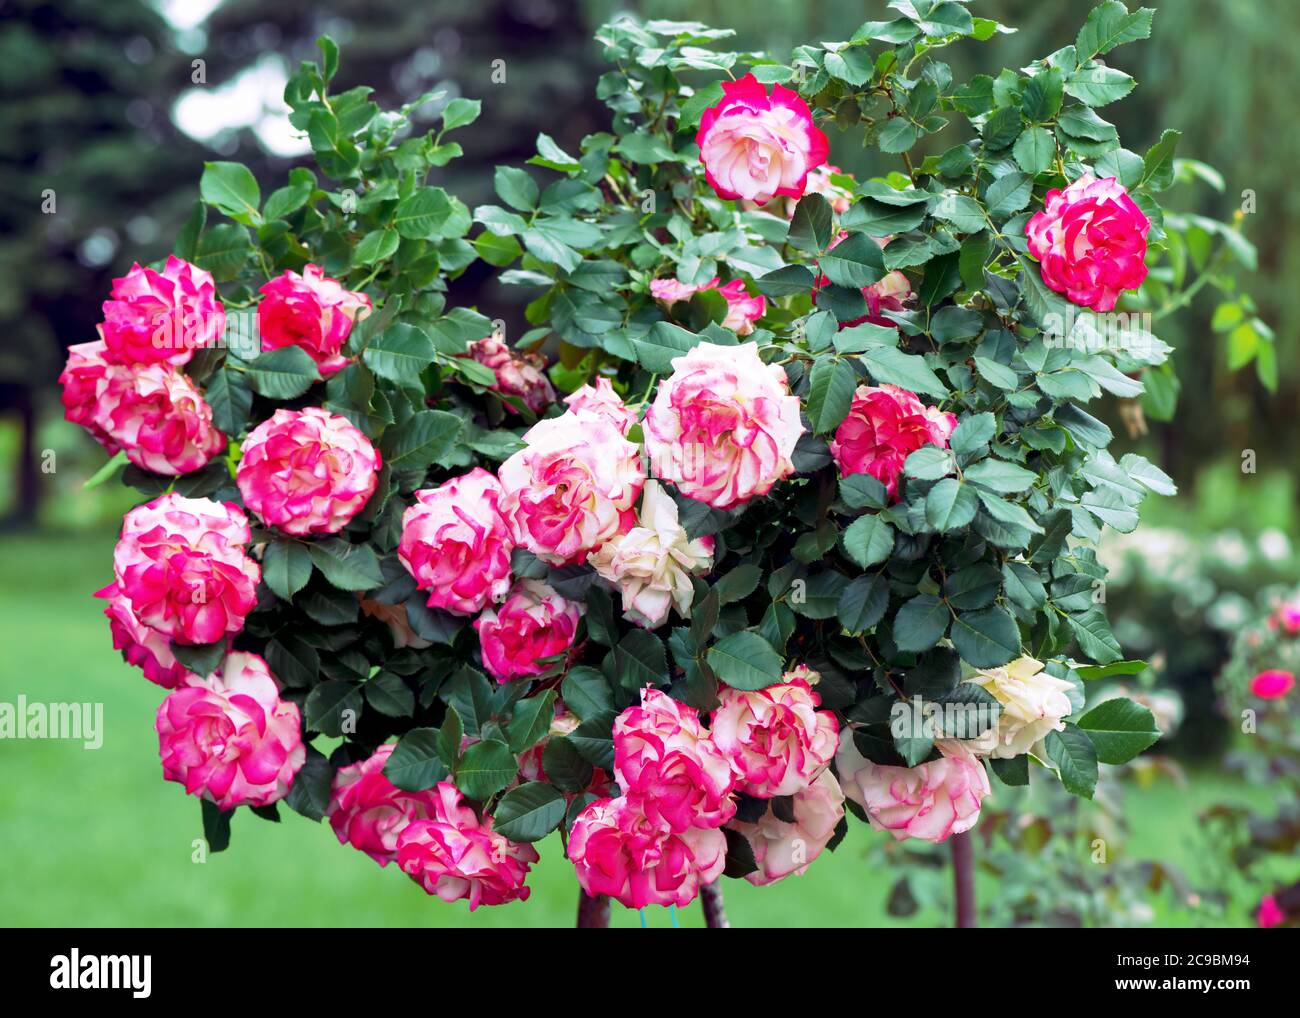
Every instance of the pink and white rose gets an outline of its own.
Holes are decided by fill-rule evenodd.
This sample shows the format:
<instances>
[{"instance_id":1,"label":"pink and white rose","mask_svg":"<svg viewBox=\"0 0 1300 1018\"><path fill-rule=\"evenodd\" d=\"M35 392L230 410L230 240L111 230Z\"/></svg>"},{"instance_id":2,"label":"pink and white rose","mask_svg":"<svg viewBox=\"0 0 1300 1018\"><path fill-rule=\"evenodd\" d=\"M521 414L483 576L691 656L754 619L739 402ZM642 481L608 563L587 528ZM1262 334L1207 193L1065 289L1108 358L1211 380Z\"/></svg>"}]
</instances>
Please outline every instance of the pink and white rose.
<instances>
[{"instance_id":1,"label":"pink and white rose","mask_svg":"<svg viewBox=\"0 0 1300 1018\"><path fill-rule=\"evenodd\" d=\"M910 768L875 764L861 755L850 734L841 739L835 765L844 793L867 813L871 825L878 830L888 830L897 841L913 838L939 844L954 834L967 832L978 822L982 801L992 790L984 767L968 748L958 742L944 741L936 743L942 758Z\"/></svg>"},{"instance_id":2,"label":"pink and white rose","mask_svg":"<svg viewBox=\"0 0 1300 1018\"><path fill-rule=\"evenodd\" d=\"M338 769L334 779L330 801L326 814L340 842L363 851L382 866L397 858L398 836L411 821L435 818L441 798L435 789L409 793L393 785L383 772L396 744L381 745L368 759Z\"/></svg>"},{"instance_id":3,"label":"pink and white rose","mask_svg":"<svg viewBox=\"0 0 1300 1018\"><path fill-rule=\"evenodd\" d=\"M442 781L431 791L435 796L429 818L411 820L401 830L397 839L397 859L399 868L410 876L428 893L448 902L467 899L471 912L481 905L496 905L529 898L530 889L524 884L531 865L540 859L532 845L514 843L492 830L494 820L489 816L480 820L472 809L464 805L461 793L451 782Z\"/></svg>"},{"instance_id":4,"label":"pink and white rose","mask_svg":"<svg viewBox=\"0 0 1300 1018\"><path fill-rule=\"evenodd\" d=\"M737 778L737 790L762 798L790 795L810 784L828 765L835 754L839 739L839 724L832 712L818 709L821 699L804 678L787 673L783 683L750 692L725 687L718 692L720 704L709 721L713 742L729 760Z\"/></svg>"},{"instance_id":5,"label":"pink and white rose","mask_svg":"<svg viewBox=\"0 0 1300 1018\"><path fill-rule=\"evenodd\" d=\"M1102 313L1113 310L1122 291L1137 289L1148 275L1145 260L1150 222L1116 177L1097 179L1087 173L1065 188L1048 190L1044 209L1029 219L1025 229L1029 252L1039 260L1042 280L1051 290L1064 294L1073 303Z\"/></svg>"},{"instance_id":6,"label":"pink and white rose","mask_svg":"<svg viewBox=\"0 0 1300 1018\"><path fill-rule=\"evenodd\" d=\"M843 476L868 473L884 484L890 497L896 499L904 463L909 455L928 443L946 449L957 422L956 415L924 405L915 394L891 383L875 386L859 386L855 393L847 416L837 429L829 448Z\"/></svg>"},{"instance_id":7,"label":"pink and white rose","mask_svg":"<svg viewBox=\"0 0 1300 1018\"><path fill-rule=\"evenodd\" d=\"M718 276L703 284L697 285L683 283L674 278L653 280L650 284L651 295L668 311L680 300L688 300L697 293L715 290L723 296L727 304L727 312L721 324L742 337L752 334L756 322L766 313L766 299L761 295L752 297L748 294L743 280L738 278L720 287Z\"/></svg>"},{"instance_id":8,"label":"pink and white rose","mask_svg":"<svg viewBox=\"0 0 1300 1018\"><path fill-rule=\"evenodd\" d=\"M751 73L737 80L722 83L724 99L703 113L696 138L708 182L723 199L746 199L763 205L779 194L797 198L804 194L809 172L825 163L830 149L826 135L814 125L809 106L793 91L775 84L770 95Z\"/></svg>"},{"instance_id":9,"label":"pink and white rose","mask_svg":"<svg viewBox=\"0 0 1300 1018\"><path fill-rule=\"evenodd\" d=\"M541 674L554 664L553 659L568 652L573 644L578 622L583 612L582 604L567 600L541 580L521 579L516 582L503 603L495 608L486 608L473 624L478 634L484 667L502 684L521 678Z\"/></svg>"},{"instance_id":10,"label":"pink and white rose","mask_svg":"<svg viewBox=\"0 0 1300 1018\"><path fill-rule=\"evenodd\" d=\"M108 387L110 377L122 369L106 360L107 348L102 340L70 346L66 365L58 380L62 388L61 399L67 420L86 429L97 442L111 453L116 453L121 447L99 422L101 397Z\"/></svg>"},{"instance_id":11,"label":"pink and white rose","mask_svg":"<svg viewBox=\"0 0 1300 1018\"><path fill-rule=\"evenodd\" d=\"M645 442L654 475L675 484L681 494L719 509L729 509L765 494L780 480L794 473L791 457L802 430L798 397L791 395L783 367L762 363L755 345L724 346L704 342L672 360L673 374L660 384L655 401L647 411L644 423Z\"/></svg>"},{"instance_id":12,"label":"pink and white rose","mask_svg":"<svg viewBox=\"0 0 1300 1018\"><path fill-rule=\"evenodd\" d=\"M110 299L103 304L104 320L101 329L108 360L121 364L169 363L178 367L189 361L195 349L215 345L223 335L226 323L224 308L216 296L215 282L211 273L172 255L161 272L134 264L128 274L113 281Z\"/></svg>"},{"instance_id":13,"label":"pink and white rose","mask_svg":"<svg viewBox=\"0 0 1300 1018\"><path fill-rule=\"evenodd\" d=\"M670 608L675 608L680 618L689 619L694 595L691 575L704 575L712 568L714 540L708 536L690 540L679 522L677 505L655 480L646 481L636 526L615 536L587 557L600 576L609 581L621 594L624 618L645 628L656 629L667 620Z\"/></svg>"},{"instance_id":14,"label":"pink and white rose","mask_svg":"<svg viewBox=\"0 0 1300 1018\"><path fill-rule=\"evenodd\" d=\"M195 645L210 644L242 630L246 617L256 604L256 587L262 571L244 550L251 537L248 521L237 505L204 499L190 499L171 492L128 512L113 556L117 590L136 620L169 640Z\"/></svg>"},{"instance_id":15,"label":"pink and white rose","mask_svg":"<svg viewBox=\"0 0 1300 1018\"><path fill-rule=\"evenodd\" d=\"M571 410L558 417L541 421L524 435L525 447L503 462L497 474L505 493L501 511L511 521L516 542L553 566L578 562L632 522L632 509L646 479L638 450L604 414L585 409Z\"/></svg>"},{"instance_id":16,"label":"pink and white rose","mask_svg":"<svg viewBox=\"0 0 1300 1018\"><path fill-rule=\"evenodd\" d=\"M793 874L800 876L825 848L845 814L844 806L845 796L833 774L829 769L822 771L813 782L793 794L791 806L794 818L793 822L782 821L770 808L756 824L733 820L728 826L742 834L750 844L758 869L744 877L754 886L766 886Z\"/></svg>"},{"instance_id":17,"label":"pink and white rose","mask_svg":"<svg viewBox=\"0 0 1300 1018\"><path fill-rule=\"evenodd\" d=\"M638 909L651 905L687 905L696 897L701 887L717 880L725 866L726 839L721 830L692 827L674 833L647 817L637 802L626 797L595 800L583 810L574 823L567 847L568 858L573 862L580 886L589 895L608 895L626 907Z\"/></svg>"},{"instance_id":18,"label":"pink and white rose","mask_svg":"<svg viewBox=\"0 0 1300 1018\"><path fill-rule=\"evenodd\" d=\"M514 544L509 524L501 512L502 488L495 476L477 466L468 473L450 480L436 488L415 491L416 503L404 512L398 558L422 590L429 591L427 605L464 615L475 614L490 602L500 602L509 591L511 578L511 554Z\"/></svg>"},{"instance_id":19,"label":"pink and white rose","mask_svg":"<svg viewBox=\"0 0 1300 1018\"><path fill-rule=\"evenodd\" d=\"M586 411L605 418L625 436L637 420L637 413L626 406L613 387L608 377L601 376L596 379L595 385L585 384L563 400L573 412Z\"/></svg>"},{"instance_id":20,"label":"pink and white rose","mask_svg":"<svg viewBox=\"0 0 1300 1018\"><path fill-rule=\"evenodd\" d=\"M194 677L175 657L168 638L138 620L129 600L121 593L118 584L114 583L96 592L95 596L108 600L103 613L109 620L114 649L119 650L127 663L139 667L149 681L170 690Z\"/></svg>"},{"instance_id":21,"label":"pink and white rose","mask_svg":"<svg viewBox=\"0 0 1300 1018\"><path fill-rule=\"evenodd\" d=\"M469 344L466 356L491 369L497 378L492 388L505 395L517 397L533 413L539 414L555 401L556 393L545 373L545 360L537 354L530 353L519 355L499 339L490 336Z\"/></svg>"},{"instance_id":22,"label":"pink and white rose","mask_svg":"<svg viewBox=\"0 0 1300 1018\"><path fill-rule=\"evenodd\" d=\"M263 352L295 345L309 354L323 377L335 373L349 362L341 352L354 324L368 316L374 308L371 299L363 293L347 290L340 282L325 275L323 269L308 263L301 274L290 270L263 285L259 290L264 296L257 309L257 319Z\"/></svg>"},{"instance_id":23,"label":"pink and white rose","mask_svg":"<svg viewBox=\"0 0 1300 1018\"><path fill-rule=\"evenodd\" d=\"M183 784L187 792L213 802L224 811L240 805L265 806L284 798L305 761L306 751L302 743L300 710L294 703L280 700L278 684L261 656L237 650L227 655L221 672L176 688L164 699L157 712L156 724L165 779Z\"/></svg>"},{"instance_id":24,"label":"pink and white rose","mask_svg":"<svg viewBox=\"0 0 1300 1018\"><path fill-rule=\"evenodd\" d=\"M346 419L314 406L299 410L277 409L272 417L255 427L243 444L242 457L236 471L236 482L246 504L267 524L298 536L337 533L363 508L377 487L381 457L367 437Z\"/></svg>"},{"instance_id":25,"label":"pink and white rose","mask_svg":"<svg viewBox=\"0 0 1300 1018\"><path fill-rule=\"evenodd\" d=\"M692 827L716 828L733 818L737 807L732 795L734 780L729 762L710 739L694 710L673 700L665 694L648 687L641 692L641 705L625 709L614 722L613 733L615 779L625 794L637 800L646 816L654 823L678 833Z\"/></svg>"}]
</instances>

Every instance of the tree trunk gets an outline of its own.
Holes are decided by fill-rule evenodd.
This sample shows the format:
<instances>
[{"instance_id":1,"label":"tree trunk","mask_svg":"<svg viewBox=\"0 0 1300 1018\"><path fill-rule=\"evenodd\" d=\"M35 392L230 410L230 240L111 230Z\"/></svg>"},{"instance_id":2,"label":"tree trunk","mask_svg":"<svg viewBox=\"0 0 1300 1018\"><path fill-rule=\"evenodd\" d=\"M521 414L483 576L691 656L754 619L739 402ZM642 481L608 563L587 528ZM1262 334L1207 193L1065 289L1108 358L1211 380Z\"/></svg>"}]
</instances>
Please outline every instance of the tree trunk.
<instances>
[{"instance_id":1,"label":"tree trunk","mask_svg":"<svg viewBox=\"0 0 1300 1018\"><path fill-rule=\"evenodd\" d=\"M610 899L605 895L591 896L580 890L576 928L608 928L610 915Z\"/></svg>"},{"instance_id":2,"label":"tree trunk","mask_svg":"<svg viewBox=\"0 0 1300 1018\"><path fill-rule=\"evenodd\" d=\"M715 882L701 887L700 892L700 898L707 928L730 928L730 923L726 915L722 891L719 883Z\"/></svg>"},{"instance_id":3,"label":"tree trunk","mask_svg":"<svg viewBox=\"0 0 1300 1018\"><path fill-rule=\"evenodd\" d=\"M973 842L970 832L953 835L950 842L953 868L955 900L955 928L975 928L977 924L974 877Z\"/></svg>"}]
</instances>

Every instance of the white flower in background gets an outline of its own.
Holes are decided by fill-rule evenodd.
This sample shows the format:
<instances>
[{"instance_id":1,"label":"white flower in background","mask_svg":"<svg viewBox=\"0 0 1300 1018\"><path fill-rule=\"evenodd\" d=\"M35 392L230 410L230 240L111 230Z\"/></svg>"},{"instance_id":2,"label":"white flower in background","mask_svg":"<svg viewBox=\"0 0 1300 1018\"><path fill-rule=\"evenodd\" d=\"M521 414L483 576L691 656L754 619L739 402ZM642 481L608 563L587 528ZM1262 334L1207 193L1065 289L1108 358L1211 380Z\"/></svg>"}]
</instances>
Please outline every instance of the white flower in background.
<instances>
[{"instance_id":1,"label":"white flower in background","mask_svg":"<svg viewBox=\"0 0 1300 1018\"><path fill-rule=\"evenodd\" d=\"M679 521L677 505L656 480L648 480L645 485L637 525L625 533L616 535L587 557L590 563L602 577L614 584L621 594L625 619L645 628L656 628L664 623L672 606L683 619L690 617L695 592L689 576L707 572L713 565L713 539L707 536L691 541Z\"/></svg>"},{"instance_id":2,"label":"white flower in background","mask_svg":"<svg viewBox=\"0 0 1300 1018\"><path fill-rule=\"evenodd\" d=\"M1261 553L1268 560L1274 562L1282 562L1291 558L1292 548L1289 537L1281 530L1274 528L1268 528L1259 535L1258 546Z\"/></svg>"},{"instance_id":3,"label":"white flower in background","mask_svg":"<svg viewBox=\"0 0 1300 1018\"><path fill-rule=\"evenodd\" d=\"M1072 685L1043 671L1043 663L1025 655L1003 667L977 671L970 681L982 687L995 697L1002 706L998 724L982 737L969 743L978 754L1008 759L1025 754L1050 732L1064 730L1064 718L1072 713L1073 707L1067 694Z\"/></svg>"}]
</instances>

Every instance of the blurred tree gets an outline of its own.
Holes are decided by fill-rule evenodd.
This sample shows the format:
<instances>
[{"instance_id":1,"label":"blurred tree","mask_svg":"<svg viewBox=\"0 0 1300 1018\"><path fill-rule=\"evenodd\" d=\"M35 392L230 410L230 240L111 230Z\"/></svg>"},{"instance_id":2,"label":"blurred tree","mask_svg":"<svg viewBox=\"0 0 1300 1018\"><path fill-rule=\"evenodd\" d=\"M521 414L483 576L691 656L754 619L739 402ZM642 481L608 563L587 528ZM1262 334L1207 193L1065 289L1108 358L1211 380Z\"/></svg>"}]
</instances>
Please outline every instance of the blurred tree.
<instances>
[{"instance_id":1,"label":"blurred tree","mask_svg":"<svg viewBox=\"0 0 1300 1018\"><path fill-rule=\"evenodd\" d=\"M0 411L17 414L23 435L16 466L14 515L21 523L33 519L40 494L41 472L33 437L38 406L61 368L64 346L93 340L112 275L167 248L178 208L173 191L179 186L191 187L201 151L178 135L167 117L167 99L189 75L189 68L172 47L170 28L152 7L139 0L58 0L8 0L0 5L0 88L6 99L0 115L0 305Z\"/></svg>"}]
</instances>

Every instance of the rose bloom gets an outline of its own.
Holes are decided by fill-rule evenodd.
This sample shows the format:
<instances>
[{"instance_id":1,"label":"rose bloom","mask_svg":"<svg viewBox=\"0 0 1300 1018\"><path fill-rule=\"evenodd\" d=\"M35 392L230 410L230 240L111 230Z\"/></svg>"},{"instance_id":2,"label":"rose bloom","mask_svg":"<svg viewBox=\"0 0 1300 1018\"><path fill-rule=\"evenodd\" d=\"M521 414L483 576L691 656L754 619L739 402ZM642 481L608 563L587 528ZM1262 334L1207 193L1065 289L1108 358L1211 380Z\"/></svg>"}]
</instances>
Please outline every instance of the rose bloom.
<instances>
[{"instance_id":1,"label":"rose bloom","mask_svg":"<svg viewBox=\"0 0 1300 1018\"><path fill-rule=\"evenodd\" d=\"M942 755L941 759L911 767L877 765L865 759L858 750L851 735L841 739L836 759L836 767L845 794L864 809L873 828L889 831L896 840L916 838L934 843L944 842L953 834L967 832L978 822L982 799L991 792L988 776L979 760L962 744L946 740L935 743Z\"/></svg>"},{"instance_id":2,"label":"rose bloom","mask_svg":"<svg viewBox=\"0 0 1300 1018\"><path fill-rule=\"evenodd\" d=\"M381 746L367 759L339 769L334 778L330 803L326 812L339 841L363 851L382 866L397 858L397 838L410 821L435 818L438 810L439 796L435 790L408 792L394 786L382 772L395 747L392 743Z\"/></svg>"},{"instance_id":3,"label":"rose bloom","mask_svg":"<svg viewBox=\"0 0 1300 1018\"><path fill-rule=\"evenodd\" d=\"M296 704L280 699L277 683L261 656L238 650L227 655L221 672L173 690L158 708L156 724L165 779L182 783L187 792L215 803L223 811L240 805L265 806L284 798L306 757L300 730L300 712Z\"/></svg>"},{"instance_id":4,"label":"rose bloom","mask_svg":"<svg viewBox=\"0 0 1300 1018\"><path fill-rule=\"evenodd\" d=\"M194 677L175 657L168 638L138 620L129 600L122 594L118 585L113 583L96 592L94 596L108 600L103 613L109 620L114 649L119 650L127 663L139 667L149 681L170 690Z\"/></svg>"},{"instance_id":5,"label":"rose bloom","mask_svg":"<svg viewBox=\"0 0 1300 1018\"><path fill-rule=\"evenodd\" d=\"M608 895L629 908L639 909L651 905L688 905L697 895L700 887L717 880L725 866L726 839L721 830L693 827L675 833L650 820L635 799L621 798L595 800L583 810L574 823L567 847L568 858L573 862L580 886L589 895Z\"/></svg>"},{"instance_id":6,"label":"rose bloom","mask_svg":"<svg viewBox=\"0 0 1300 1018\"><path fill-rule=\"evenodd\" d=\"M484 667L503 684L518 678L541 674L549 668L551 663L543 660L567 653L572 646L578 622L583 612L582 604L566 600L545 582L520 578L500 606L486 609L473 624L478 633Z\"/></svg>"},{"instance_id":7,"label":"rose bloom","mask_svg":"<svg viewBox=\"0 0 1300 1018\"><path fill-rule=\"evenodd\" d=\"M907 456L928 443L946 448L957 423L956 415L923 404L915 394L891 383L877 386L859 386L854 395L848 414L836 431L830 450L843 476L866 473L881 481L892 499L897 496L898 482Z\"/></svg>"},{"instance_id":8,"label":"rose bloom","mask_svg":"<svg viewBox=\"0 0 1300 1018\"><path fill-rule=\"evenodd\" d=\"M461 793L452 782L442 781L431 791L430 817L408 821L398 835L396 856L400 869L412 877L428 893L449 902L467 898L471 912L480 905L495 905L528 898L531 890L524 884L531 864L540 858L532 845L514 843L492 830L492 817L478 818L472 809L464 805Z\"/></svg>"},{"instance_id":9,"label":"rose bloom","mask_svg":"<svg viewBox=\"0 0 1300 1018\"><path fill-rule=\"evenodd\" d=\"M736 279L718 289L726 300L728 308L721 325L742 337L752 334L754 330L754 323L762 317L767 307L764 296L750 297L745 288L743 280Z\"/></svg>"},{"instance_id":10,"label":"rose bloom","mask_svg":"<svg viewBox=\"0 0 1300 1018\"><path fill-rule=\"evenodd\" d=\"M802 875L808 865L820 855L844 815L844 794L831 771L827 768L812 783L794 793L792 799L793 823L782 821L771 809L755 824L733 820L728 826L742 834L750 843L758 869L746 875L745 879L755 886L764 886L778 881L792 874Z\"/></svg>"},{"instance_id":11,"label":"rose bloom","mask_svg":"<svg viewBox=\"0 0 1300 1018\"><path fill-rule=\"evenodd\" d=\"M806 182L805 193L817 193L825 197L836 215L841 215L848 210L852 203L853 194L851 190L836 184L832 179L832 175L847 176L838 166L828 164L810 171ZM788 204L788 215L792 218L797 201L791 200Z\"/></svg>"},{"instance_id":12,"label":"rose bloom","mask_svg":"<svg viewBox=\"0 0 1300 1018\"><path fill-rule=\"evenodd\" d=\"M111 437L114 444L123 449L131 462L145 470L168 476L175 476L201 469L227 448L227 437L214 426L212 410L190 378L169 364L154 363L130 366L111 365L93 413L96 426Z\"/></svg>"},{"instance_id":13,"label":"rose bloom","mask_svg":"<svg viewBox=\"0 0 1300 1018\"><path fill-rule=\"evenodd\" d=\"M223 335L226 323L224 309L217 296L212 274L171 254L161 272L134 264L128 274L113 281L110 299L103 304L104 320L101 331L110 361L123 364L142 364L165 362L178 366L190 360L194 349L214 345Z\"/></svg>"},{"instance_id":14,"label":"rose bloom","mask_svg":"<svg viewBox=\"0 0 1300 1018\"><path fill-rule=\"evenodd\" d=\"M645 442L655 476L674 483L683 495L722 510L732 508L769 492L775 483L794 472L791 456L802 430L798 397L791 395L783 367L763 364L754 345L722 346L705 342L672 360L673 374L660 384L654 403L647 410L644 424Z\"/></svg>"},{"instance_id":15,"label":"rose bloom","mask_svg":"<svg viewBox=\"0 0 1300 1018\"><path fill-rule=\"evenodd\" d=\"M783 683L752 692L723 687L718 693L720 705L713 713L709 725L714 743L729 760L737 776L737 790L762 798L789 795L810 784L835 755L840 729L833 712L817 710L821 700L805 679L786 673Z\"/></svg>"},{"instance_id":16,"label":"rose bloom","mask_svg":"<svg viewBox=\"0 0 1300 1018\"><path fill-rule=\"evenodd\" d=\"M1039 260L1042 280L1052 290L1066 295L1072 303L1100 312L1113 311L1120 292L1138 288L1148 274L1145 259L1150 221L1115 177L1098 180L1088 173L1065 188L1047 191L1044 210L1030 218L1025 228L1029 252Z\"/></svg>"},{"instance_id":17,"label":"rose bloom","mask_svg":"<svg viewBox=\"0 0 1300 1018\"><path fill-rule=\"evenodd\" d=\"M738 80L722 83L724 98L703 113L696 138L708 182L723 199L747 199L763 205L778 194L796 198L804 195L809 172L825 163L830 149L826 135L814 125L808 105L793 91L776 84L770 96L751 72Z\"/></svg>"},{"instance_id":18,"label":"rose bloom","mask_svg":"<svg viewBox=\"0 0 1300 1018\"><path fill-rule=\"evenodd\" d=\"M487 603L503 600L510 588L513 541L509 524L499 511L503 492L495 476L477 467L466 474L449 480L436 488L415 491L416 503L404 512L398 558L420 587L429 592L427 605L467 616L482 610Z\"/></svg>"},{"instance_id":19,"label":"rose bloom","mask_svg":"<svg viewBox=\"0 0 1300 1018\"><path fill-rule=\"evenodd\" d=\"M1072 685L1043 671L1043 663L1030 657L1023 656L1003 667L977 671L970 681L991 693L1003 707L996 725L970 746L975 752L1008 760L1027 753L1050 732L1065 730L1064 719L1074 711L1067 694Z\"/></svg>"},{"instance_id":20,"label":"rose bloom","mask_svg":"<svg viewBox=\"0 0 1300 1018\"><path fill-rule=\"evenodd\" d=\"M540 421L524 435L525 447L502 464L497 475L506 494L500 508L511 522L516 542L553 566L578 562L630 523L634 505L646 479L637 448L605 416L586 409L570 410L561 416Z\"/></svg>"},{"instance_id":21,"label":"rose bloom","mask_svg":"<svg viewBox=\"0 0 1300 1018\"><path fill-rule=\"evenodd\" d=\"M736 805L732 795L734 780L729 762L704 731L695 710L672 699L665 694L647 687L641 691L641 706L627 707L614 722L613 733L615 778L623 792L641 801L646 816L654 823L677 832L693 827L712 828L721 826L735 815Z\"/></svg>"},{"instance_id":22,"label":"rose bloom","mask_svg":"<svg viewBox=\"0 0 1300 1018\"><path fill-rule=\"evenodd\" d=\"M309 354L323 377L335 373L349 362L341 350L355 322L362 320L374 310L371 299L363 293L348 290L338 281L326 276L319 266L307 264L301 274L287 269L282 276L265 283L259 290L264 296L257 309L257 318L262 350L267 351L295 345Z\"/></svg>"},{"instance_id":23,"label":"rose bloom","mask_svg":"<svg viewBox=\"0 0 1300 1018\"><path fill-rule=\"evenodd\" d=\"M914 297L910 281L903 272L894 269L878 281L861 288L862 295L867 305L867 314L857 318L841 322L838 328L845 329L867 322L889 328L897 328L897 323L884 316L884 311L897 312L904 311L908 302ZM813 288L814 299L819 290L831 281L824 275L818 275ZM840 232L827 249L831 250L848 236L848 232ZM888 244L892 237L873 238L882 249Z\"/></svg>"},{"instance_id":24,"label":"rose bloom","mask_svg":"<svg viewBox=\"0 0 1300 1018\"><path fill-rule=\"evenodd\" d=\"M1259 698L1269 700L1280 699L1286 696L1295 687L1295 677L1291 672L1280 669L1269 669L1259 673L1252 678L1250 684L1250 692Z\"/></svg>"},{"instance_id":25,"label":"rose bloom","mask_svg":"<svg viewBox=\"0 0 1300 1018\"><path fill-rule=\"evenodd\" d=\"M266 523L296 536L337 533L364 507L376 488L382 458L367 437L346 419L314 406L299 410L277 409L273 416L256 427L245 440L235 479L246 504Z\"/></svg>"},{"instance_id":26,"label":"rose bloom","mask_svg":"<svg viewBox=\"0 0 1300 1018\"><path fill-rule=\"evenodd\" d=\"M491 388L505 395L517 397L533 413L539 414L555 401L556 393L545 373L545 360L539 355L532 353L519 355L495 337L487 337L469 344L466 356L491 369L496 376L496 382Z\"/></svg>"},{"instance_id":27,"label":"rose bloom","mask_svg":"<svg viewBox=\"0 0 1300 1018\"><path fill-rule=\"evenodd\" d=\"M1256 918L1258 928L1272 928L1281 926L1286 920L1286 915L1274 895L1267 895L1262 898Z\"/></svg>"},{"instance_id":28,"label":"rose bloom","mask_svg":"<svg viewBox=\"0 0 1300 1018\"><path fill-rule=\"evenodd\" d=\"M626 406L611 384L609 378L602 376L597 378L595 385L585 384L563 400L572 411L587 411L604 418L617 428L622 435L626 436L631 427L637 422L637 414Z\"/></svg>"},{"instance_id":29,"label":"rose bloom","mask_svg":"<svg viewBox=\"0 0 1300 1018\"><path fill-rule=\"evenodd\" d=\"M637 525L626 532L616 535L588 556L589 563L621 593L624 619L648 629L656 629L667 620L670 607L675 607L680 618L689 619L695 591L691 581L691 575L703 575L712 568L714 541L709 535L691 541L679 521L677 505L655 480L645 484Z\"/></svg>"},{"instance_id":30,"label":"rose bloom","mask_svg":"<svg viewBox=\"0 0 1300 1018\"><path fill-rule=\"evenodd\" d=\"M1288 602L1279 606L1274 614L1269 620L1268 624L1270 629L1281 628L1287 635L1295 635L1300 634L1300 602Z\"/></svg>"},{"instance_id":31,"label":"rose bloom","mask_svg":"<svg viewBox=\"0 0 1300 1018\"><path fill-rule=\"evenodd\" d=\"M86 429L97 442L111 453L116 453L120 446L97 421L101 395L107 390L109 377L124 369L118 366L110 364L106 358L107 348L102 340L69 346L66 365L58 380L62 388L61 399L67 420Z\"/></svg>"},{"instance_id":32,"label":"rose bloom","mask_svg":"<svg viewBox=\"0 0 1300 1018\"><path fill-rule=\"evenodd\" d=\"M750 297L747 292L743 280L738 278L720 287L718 276L701 285L686 284L674 279L653 280L650 285L652 295L667 311L680 300L689 300L695 293L716 290L724 297L727 304L727 312L721 324L741 337L749 335L754 331L754 324L765 314L766 302L764 296Z\"/></svg>"},{"instance_id":33,"label":"rose bloom","mask_svg":"<svg viewBox=\"0 0 1300 1018\"><path fill-rule=\"evenodd\" d=\"M260 567L243 549L252 538L246 517L234 504L187 498L171 492L128 512L113 556L117 589L137 621L167 638L185 644L209 644L242 630L246 616L256 604L256 587L261 575Z\"/></svg>"}]
</instances>

